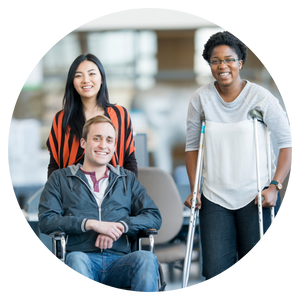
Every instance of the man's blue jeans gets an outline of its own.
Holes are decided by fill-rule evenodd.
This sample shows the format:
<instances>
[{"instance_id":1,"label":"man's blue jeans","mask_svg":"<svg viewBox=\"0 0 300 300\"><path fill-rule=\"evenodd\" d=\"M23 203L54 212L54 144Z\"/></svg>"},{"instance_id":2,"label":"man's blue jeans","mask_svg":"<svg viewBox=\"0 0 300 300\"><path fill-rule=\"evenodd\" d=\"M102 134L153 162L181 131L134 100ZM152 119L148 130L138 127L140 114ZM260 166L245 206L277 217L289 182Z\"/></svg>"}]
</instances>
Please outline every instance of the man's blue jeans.
<instances>
[{"instance_id":1,"label":"man's blue jeans","mask_svg":"<svg viewBox=\"0 0 300 300\"><path fill-rule=\"evenodd\" d=\"M244 207L236 210L229 210L211 202L202 193L201 200L200 218L201 238L203 261L203 276L209 279L221 273L233 265L253 248L260 239L259 232L258 210L257 205L254 204L254 200ZM263 208L263 219L264 233L269 228L271 221L269 208ZM277 203L275 209L275 215L280 207L280 194L278 193Z\"/></svg>"},{"instance_id":2,"label":"man's blue jeans","mask_svg":"<svg viewBox=\"0 0 300 300\"><path fill-rule=\"evenodd\" d=\"M83 275L98 282L117 288L130 288L134 291L138 291L153 292L157 291L158 285L158 262L155 255L149 251L136 251L123 256L120 256L105 252L101 253L95 253L73 252L69 253L66 258L66 264L73 269Z\"/></svg>"}]
</instances>

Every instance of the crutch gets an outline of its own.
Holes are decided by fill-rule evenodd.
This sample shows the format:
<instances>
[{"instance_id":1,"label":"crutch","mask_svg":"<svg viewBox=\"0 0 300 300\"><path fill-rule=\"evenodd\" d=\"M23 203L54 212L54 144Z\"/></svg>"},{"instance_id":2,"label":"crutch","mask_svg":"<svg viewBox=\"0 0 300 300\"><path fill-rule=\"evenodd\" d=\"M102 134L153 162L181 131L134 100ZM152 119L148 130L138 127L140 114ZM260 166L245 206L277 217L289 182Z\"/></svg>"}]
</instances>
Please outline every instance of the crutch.
<instances>
[{"instance_id":1,"label":"crutch","mask_svg":"<svg viewBox=\"0 0 300 300\"><path fill-rule=\"evenodd\" d=\"M270 131L269 131L266 126L267 136L267 147L268 164L268 175L269 183L271 183L272 179L272 174L271 167L272 169L271 160L271 144ZM270 211L271 219L271 224L274 220L275 215L275 211L274 207L271 207ZM262 197L262 202L264 199L264 197Z\"/></svg>"},{"instance_id":2,"label":"crutch","mask_svg":"<svg viewBox=\"0 0 300 300\"><path fill-rule=\"evenodd\" d=\"M257 179L258 201L258 210L259 226L260 238L262 238L264 232L263 229L263 218L262 207L262 203L264 199L261 194L260 174L259 153L258 136L257 125L257 121L263 122L262 114L253 108L250 112L250 116L251 116L254 122L255 145L256 149L256 163ZM270 147L271 147L269 131L267 134L267 141L268 147L267 151L268 161L268 166L269 180L271 183L271 151ZM272 207L270 211L271 211L271 222L273 222L274 216L274 207Z\"/></svg>"},{"instance_id":3,"label":"crutch","mask_svg":"<svg viewBox=\"0 0 300 300\"><path fill-rule=\"evenodd\" d=\"M187 287L188 282L189 278L190 269L192 254L194 238L195 230L197 215L195 209L197 198L197 194L199 190L199 183L201 182L203 165L203 158L205 127L205 116L203 111L200 117L201 123L200 140L198 154L197 164L195 178L193 194L190 213L189 227L187 239L187 244L183 272L183 277L182 288Z\"/></svg>"}]
</instances>

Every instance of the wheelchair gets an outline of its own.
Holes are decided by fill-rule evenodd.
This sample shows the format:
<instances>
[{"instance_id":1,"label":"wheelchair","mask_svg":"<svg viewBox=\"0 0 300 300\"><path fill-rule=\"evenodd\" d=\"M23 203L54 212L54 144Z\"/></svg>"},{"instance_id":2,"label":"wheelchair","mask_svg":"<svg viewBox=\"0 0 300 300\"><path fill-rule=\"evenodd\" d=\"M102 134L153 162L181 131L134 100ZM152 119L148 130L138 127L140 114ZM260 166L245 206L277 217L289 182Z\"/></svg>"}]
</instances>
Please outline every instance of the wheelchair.
<instances>
[{"instance_id":1,"label":"wheelchair","mask_svg":"<svg viewBox=\"0 0 300 300\"><path fill-rule=\"evenodd\" d=\"M65 232L57 231L50 234L50 238L52 239L52 253L64 263L66 258L66 236ZM136 237L131 239L131 252L142 250L142 238L149 238L149 251L154 252L154 235L156 235L158 231L155 229L148 229L140 232ZM159 267L159 274L158 287L158 291L164 291L166 287L166 283L164 279L163 271L160 263L158 261Z\"/></svg>"}]
</instances>

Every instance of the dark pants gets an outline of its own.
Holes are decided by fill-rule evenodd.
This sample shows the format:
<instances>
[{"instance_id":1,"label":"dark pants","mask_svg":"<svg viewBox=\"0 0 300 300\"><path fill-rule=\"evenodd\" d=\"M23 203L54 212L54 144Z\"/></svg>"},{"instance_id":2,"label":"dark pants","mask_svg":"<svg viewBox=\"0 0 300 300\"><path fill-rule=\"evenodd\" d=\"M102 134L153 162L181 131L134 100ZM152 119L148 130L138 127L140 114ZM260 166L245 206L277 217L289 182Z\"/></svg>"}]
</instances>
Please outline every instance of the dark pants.
<instances>
[{"instance_id":1,"label":"dark pants","mask_svg":"<svg viewBox=\"0 0 300 300\"><path fill-rule=\"evenodd\" d=\"M200 213L201 239L203 259L203 276L209 279L219 274L229 268L250 251L260 239L259 232L258 210L257 205L254 204L254 200L244 207L236 210L229 210L211 202L202 195L201 198L202 203ZM268 229L271 223L270 212L270 208L263 208L263 219L264 233ZM279 191L275 211L276 215L281 201Z\"/></svg>"}]
</instances>

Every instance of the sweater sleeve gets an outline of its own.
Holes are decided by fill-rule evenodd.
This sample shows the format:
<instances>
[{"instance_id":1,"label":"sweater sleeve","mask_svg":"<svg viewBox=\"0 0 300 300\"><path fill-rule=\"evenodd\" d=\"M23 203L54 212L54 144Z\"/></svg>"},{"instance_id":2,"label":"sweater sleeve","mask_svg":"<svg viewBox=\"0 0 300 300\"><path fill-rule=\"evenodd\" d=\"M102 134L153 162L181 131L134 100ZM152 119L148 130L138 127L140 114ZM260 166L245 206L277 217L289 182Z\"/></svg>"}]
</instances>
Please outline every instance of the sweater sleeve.
<instances>
[{"instance_id":1,"label":"sweater sleeve","mask_svg":"<svg viewBox=\"0 0 300 300\"><path fill-rule=\"evenodd\" d=\"M127 156L124 162L124 163L123 167L128 170L132 171L136 176L137 178L138 174L138 170L137 163L136 159L135 154L133 151L129 156Z\"/></svg>"},{"instance_id":2,"label":"sweater sleeve","mask_svg":"<svg viewBox=\"0 0 300 300\"><path fill-rule=\"evenodd\" d=\"M195 151L199 149L200 134L201 126L201 122L200 117L203 111L201 103L200 95L199 95L198 91L196 91L190 100L188 110L186 122L187 128L186 142L186 146L185 150L186 152L191 151Z\"/></svg>"},{"instance_id":3,"label":"sweater sleeve","mask_svg":"<svg viewBox=\"0 0 300 300\"><path fill-rule=\"evenodd\" d=\"M134 142L132 121L128 112L125 108L119 105L114 105L105 109L105 116L109 117L117 129L117 140L116 145L115 152L112 158L111 162L114 167L118 165L132 171L137 175L137 164L136 159L134 154L136 150Z\"/></svg>"},{"instance_id":4,"label":"sweater sleeve","mask_svg":"<svg viewBox=\"0 0 300 300\"><path fill-rule=\"evenodd\" d=\"M269 91L261 87L254 90L254 96L257 102L255 109L262 112L264 122L267 126L275 140L277 145L279 149L292 147L291 131L289 123L286 112L285 112L280 104L278 99L272 95Z\"/></svg>"},{"instance_id":5,"label":"sweater sleeve","mask_svg":"<svg viewBox=\"0 0 300 300\"><path fill-rule=\"evenodd\" d=\"M48 169L47 178L49 178L53 171L57 170L58 168L59 170L59 167L52 154L51 155L51 151L50 153L49 151L50 159L48 166Z\"/></svg>"},{"instance_id":6,"label":"sweater sleeve","mask_svg":"<svg viewBox=\"0 0 300 300\"><path fill-rule=\"evenodd\" d=\"M59 168L60 161L59 157L60 153L60 140L59 136L63 135L62 134L62 127L63 111L59 111L54 117L48 139L47 140L46 144L51 157L52 157L52 164L54 160Z\"/></svg>"},{"instance_id":7,"label":"sweater sleeve","mask_svg":"<svg viewBox=\"0 0 300 300\"><path fill-rule=\"evenodd\" d=\"M63 120L64 111L62 110L57 113L54 117L50 133L48 139L46 143L48 150L50 154L50 162L48 168L48 178L55 169L61 169L74 164L80 161L84 154L84 149L80 145L80 140L74 135L70 133L70 130L64 131L62 126Z\"/></svg>"}]
</instances>

